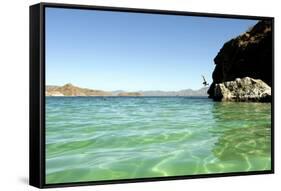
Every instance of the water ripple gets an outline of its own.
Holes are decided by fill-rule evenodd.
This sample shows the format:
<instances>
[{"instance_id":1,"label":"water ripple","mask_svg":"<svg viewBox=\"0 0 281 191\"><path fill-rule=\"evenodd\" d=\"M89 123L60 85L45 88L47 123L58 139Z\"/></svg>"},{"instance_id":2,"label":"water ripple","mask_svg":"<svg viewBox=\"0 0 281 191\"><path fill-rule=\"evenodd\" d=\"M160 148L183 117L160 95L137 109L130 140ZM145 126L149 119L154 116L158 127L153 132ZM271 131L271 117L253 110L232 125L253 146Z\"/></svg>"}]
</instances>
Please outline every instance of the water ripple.
<instances>
[{"instance_id":1,"label":"water ripple","mask_svg":"<svg viewBox=\"0 0 281 191\"><path fill-rule=\"evenodd\" d=\"M271 168L270 149L271 104L263 103L225 103L213 102L206 98L170 97L155 98L151 97L132 98L118 97L109 97L105 99L98 97L47 97L46 104L46 175L47 183L55 183L134 178L185 175L264 170Z\"/></svg>"}]
</instances>

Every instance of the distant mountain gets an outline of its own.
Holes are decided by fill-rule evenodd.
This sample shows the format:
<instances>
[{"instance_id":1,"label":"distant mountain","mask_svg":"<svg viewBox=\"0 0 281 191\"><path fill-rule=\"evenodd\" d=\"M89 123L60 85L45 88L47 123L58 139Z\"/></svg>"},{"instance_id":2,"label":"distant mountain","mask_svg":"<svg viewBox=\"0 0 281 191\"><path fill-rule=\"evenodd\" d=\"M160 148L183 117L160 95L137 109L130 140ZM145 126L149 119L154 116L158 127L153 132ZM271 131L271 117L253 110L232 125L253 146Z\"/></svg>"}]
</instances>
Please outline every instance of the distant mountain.
<instances>
[{"instance_id":1,"label":"distant mountain","mask_svg":"<svg viewBox=\"0 0 281 191\"><path fill-rule=\"evenodd\" d=\"M97 90L85 88L78 87L69 83L62 86L51 86L47 85L46 88L46 96L207 96L207 91L208 87L202 88L198 90L187 89L178 91L147 91L127 92L122 90L110 91Z\"/></svg>"},{"instance_id":2,"label":"distant mountain","mask_svg":"<svg viewBox=\"0 0 281 191\"><path fill-rule=\"evenodd\" d=\"M110 96L111 94L111 92L105 92L107 91L89 89L85 88L80 88L69 83L62 86L47 86L46 91L46 96Z\"/></svg>"},{"instance_id":3,"label":"distant mountain","mask_svg":"<svg viewBox=\"0 0 281 191\"><path fill-rule=\"evenodd\" d=\"M121 93L120 93L116 96L142 96L144 95L138 92L123 92Z\"/></svg>"},{"instance_id":4,"label":"distant mountain","mask_svg":"<svg viewBox=\"0 0 281 191\"><path fill-rule=\"evenodd\" d=\"M178 91L141 91L139 92L145 96L207 96L207 93L208 87L205 87L198 90L187 89Z\"/></svg>"},{"instance_id":5,"label":"distant mountain","mask_svg":"<svg viewBox=\"0 0 281 191\"><path fill-rule=\"evenodd\" d=\"M125 91L121 90L114 90L116 91L111 91L112 96L117 96L121 93L125 93Z\"/></svg>"}]
</instances>

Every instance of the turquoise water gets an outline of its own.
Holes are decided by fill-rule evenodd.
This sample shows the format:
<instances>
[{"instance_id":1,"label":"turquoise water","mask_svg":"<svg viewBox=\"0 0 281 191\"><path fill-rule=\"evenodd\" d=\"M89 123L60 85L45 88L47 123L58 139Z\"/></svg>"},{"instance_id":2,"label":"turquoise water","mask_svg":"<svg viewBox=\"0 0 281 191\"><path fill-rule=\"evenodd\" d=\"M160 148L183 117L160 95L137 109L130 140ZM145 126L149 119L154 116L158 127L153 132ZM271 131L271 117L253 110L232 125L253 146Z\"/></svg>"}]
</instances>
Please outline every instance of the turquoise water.
<instances>
[{"instance_id":1,"label":"turquoise water","mask_svg":"<svg viewBox=\"0 0 281 191\"><path fill-rule=\"evenodd\" d=\"M46 97L46 183L55 183L89 181L120 179L169 176L232 172L267 170L271 169L270 147L271 105L267 103L231 103L215 102L206 98L173 97Z\"/></svg>"}]
</instances>

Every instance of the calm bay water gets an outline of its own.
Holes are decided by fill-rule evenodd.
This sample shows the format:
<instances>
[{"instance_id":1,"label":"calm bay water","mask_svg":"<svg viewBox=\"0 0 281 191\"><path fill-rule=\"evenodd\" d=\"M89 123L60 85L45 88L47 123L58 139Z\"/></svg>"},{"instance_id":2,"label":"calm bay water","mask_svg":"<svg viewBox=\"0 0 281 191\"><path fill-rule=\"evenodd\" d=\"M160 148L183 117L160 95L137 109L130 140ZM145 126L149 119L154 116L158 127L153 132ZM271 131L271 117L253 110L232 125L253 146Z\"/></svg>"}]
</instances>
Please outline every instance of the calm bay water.
<instances>
[{"instance_id":1,"label":"calm bay water","mask_svg":"<svg viewBox=\"0 0 281 191\"><path fill-rule=\"evenodd\" d=\"M271 105L267 103L231 103L215 102L206 98L173 97L46 97L46 183L54 183L122 179L200 174L265 170L271 169L270 148Z\"/></svg>"}]
</instances>

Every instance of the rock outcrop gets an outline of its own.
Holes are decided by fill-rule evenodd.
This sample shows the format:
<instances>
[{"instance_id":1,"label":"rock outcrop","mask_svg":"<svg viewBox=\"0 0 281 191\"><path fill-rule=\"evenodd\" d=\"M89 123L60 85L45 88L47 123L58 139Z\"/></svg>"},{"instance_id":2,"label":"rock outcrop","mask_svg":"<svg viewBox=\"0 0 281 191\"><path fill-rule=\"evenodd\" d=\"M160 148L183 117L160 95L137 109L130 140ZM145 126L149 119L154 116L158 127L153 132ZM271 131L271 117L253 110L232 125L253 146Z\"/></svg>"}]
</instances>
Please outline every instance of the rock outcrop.
<instances>
[{"instance_id":1,"label":"rock outcrop","mask_svg":"<svg viewBox=\"0 0 281 191\"><path fill-rule=\"evenodd\" d=\"M241 78L248 77L255 79L259 79L266 83L267 85L271 86L272 82L272 58L273 60L272 51L272 24L271 20L264 20L260 21L248 31L241 35L225 43L217 55L214 59L216 66L212 76L213 82L209 88L208 93L210 98L214 98L215 94L215 90L219 85L218 84L229 81L233 81L237 78Z\"/></svg>"},{"instance_id":2,"label":"rock outcrop","mask_svg":"<svg viewBox=\"0 0 281 191\"><path fill-rule=\"evenodd\" d=\"M262 102L270 102L271 100L271 88L266 83L261 80L257 80L252 78L246 77L241 79L237 77L234 81L230 81L221 83L215 85L213 98L217 101L239 101L243 102L247 101Z\"/></svg>"}]
</instances>

